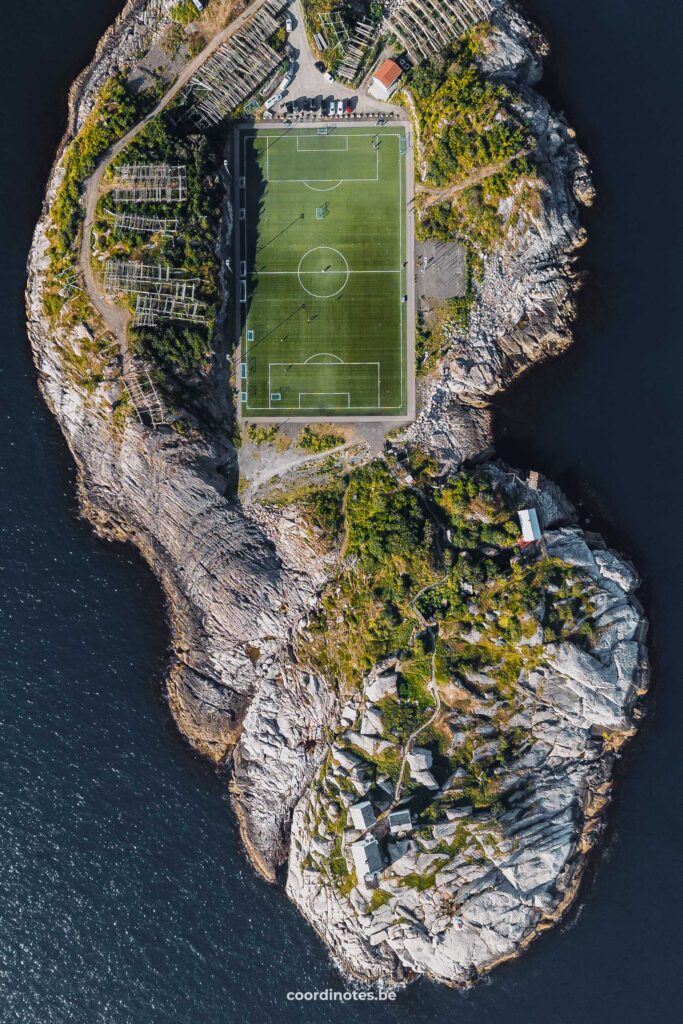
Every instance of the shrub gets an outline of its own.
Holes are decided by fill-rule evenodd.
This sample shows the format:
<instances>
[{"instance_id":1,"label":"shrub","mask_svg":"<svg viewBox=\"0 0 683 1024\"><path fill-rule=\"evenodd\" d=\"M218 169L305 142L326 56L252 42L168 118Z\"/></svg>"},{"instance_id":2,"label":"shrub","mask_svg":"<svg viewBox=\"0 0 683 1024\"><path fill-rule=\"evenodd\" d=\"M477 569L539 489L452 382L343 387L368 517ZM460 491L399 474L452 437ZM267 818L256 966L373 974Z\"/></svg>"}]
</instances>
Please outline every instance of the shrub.
<instances>
[{"instance_id":1,"label":"shrub","mask_svg":"<svg viewBox=\"0 0 683 1024\"><path fill-rule=\"evenodd\" d=\"M378 888L373 891L368 904L368 909L370 913L374 912L390 902L392 898L391 894L385 890Z\"/></svg>"},{"instance_id":2,"label":"shrub","mask_svg":"<svg viewBox=\"0 0 683 1024\"><path fill-rule=\"evenodd\" d=\"M306 426L301 432L297 441L297 446L306 451L314 453L321 453L332 449L344 444L345 438L341 435L330 432L326 433L317 432Z\"/></svg>"},{"instance_id":3,"label":"shrub","mask_svg":"<svg viewBox=\"0 0 683 1024\"><path fill-rule=\"evenodd\" d=\"M51 255L55 263L72 251L83 214L80 200L82 186L85 180L93 171L99 158L112 143L124 135L136 123L138 112L135 100L128 90L122 77L115 76L106 82L101 90L94 109L87 119L83 127L66 151L63 163L64 175L51 209L52 224L50 233Z\"/></svg>"},{"instance_id":4,"label":"shrub","mask_svg":"<svg viewBox=\"0 0 683 1024\"><path fill-rule=\"evenodd\" d=\"M171 8L170 15L178 24L185 26L196 20L199 14L198 10L190 0L180 0Z\"/></svg>"},{"instance_id":5,"label":"shrub","mask_svg":"<svg viewBox=\"0 0 683 1024\"><path fill-rule=\"evenodd\" d=\"M258 445L269 443L273 443L276 439L279 433L279 429L278 425L262 426L251 424L246 425L246 432L249 440Z\"/></svg>"}]
</instances>

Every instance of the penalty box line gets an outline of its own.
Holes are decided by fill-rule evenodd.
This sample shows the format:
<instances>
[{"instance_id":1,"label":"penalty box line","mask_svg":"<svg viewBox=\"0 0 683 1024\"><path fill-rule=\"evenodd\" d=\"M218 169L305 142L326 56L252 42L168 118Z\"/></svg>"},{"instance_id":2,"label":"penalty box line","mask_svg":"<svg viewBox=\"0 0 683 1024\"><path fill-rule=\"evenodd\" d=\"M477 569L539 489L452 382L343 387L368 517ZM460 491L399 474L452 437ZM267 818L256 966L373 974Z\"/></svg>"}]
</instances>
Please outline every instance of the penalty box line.
<instances>
[{"instance_id":1,"label":"penalty box line","mask_svg":"<svg viewBox=\"0 0 683 1024\"><path fill-rule=\"evenodd\" d=\"M317 177L273 178L270 173L270 139L280 140L281 136L265 136L266 142L266 179L268 183L296 183L306 185L310 182L328 183L333 182L342 183L364 183L380 181L379 162L380 151L378 146L375 151L376 163L376 172L375 177L348 177L338 176L334 178L321 178ZM335 152L350 152L347 141L347 150L299 150L298 143L300 137L296 135L298 152L320 153ZM396 132L391 137L400 137ZM356 136L363 139L363 136Z\"/></svg>"},{"instance_id":2,"label":"penalty box line","mask_svg":"<svg viewBox=\"0 0 683 1024\"><path fill-rule=\"evenodd\" d=\"M271 397L273 393L272 384L272 369L275 367L286 367L291 368L303 366L353 366L374 367L377 378L377 404L376 408L381 409L381 384L380 363L368 361L338 362L333 362L330 360L313 363L298 361L285 362L287 361L268 362L268 396L269 408L273 408ZM300 394L308 394L304 392L297 392ZM339 392L339 394L346 394L346 392Z\"/></svg>"}]
</instances>

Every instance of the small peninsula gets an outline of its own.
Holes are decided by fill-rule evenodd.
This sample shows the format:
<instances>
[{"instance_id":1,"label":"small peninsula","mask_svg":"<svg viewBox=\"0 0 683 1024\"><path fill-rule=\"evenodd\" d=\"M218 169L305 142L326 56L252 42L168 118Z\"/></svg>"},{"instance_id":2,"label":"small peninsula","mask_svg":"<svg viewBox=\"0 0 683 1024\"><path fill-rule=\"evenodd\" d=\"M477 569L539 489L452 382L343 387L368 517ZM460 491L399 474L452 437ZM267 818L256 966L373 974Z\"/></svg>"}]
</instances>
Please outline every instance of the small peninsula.
<instances>
[{"instance_id":1,"label":"small peninsula","mask_svg":"<svg viewBox=\"0 0 683 1024\"><path fill-rule=\"evenodd\" d=\"M648 683L647 631L634 566L580 526L574 509L552 480L502 464L493 449L491 404L519 375L570 346L585 235L579 212L594 199L590 170L572 129L537 90L548 45L520 7L509 0L130 0L70 90L68 124L51 173L28 262L27 319L40 386L77 463L80 508L101 537L135 544L164 589L171 639L166 695L178 728L198 755L229 768L231 801L252 866L287 892L345 975L365 985L402 986L423 976L457 988L472 984L557 922L574 902L589 856L603 833L618 752L636 729Z\"/></svg>"}]
</instances>

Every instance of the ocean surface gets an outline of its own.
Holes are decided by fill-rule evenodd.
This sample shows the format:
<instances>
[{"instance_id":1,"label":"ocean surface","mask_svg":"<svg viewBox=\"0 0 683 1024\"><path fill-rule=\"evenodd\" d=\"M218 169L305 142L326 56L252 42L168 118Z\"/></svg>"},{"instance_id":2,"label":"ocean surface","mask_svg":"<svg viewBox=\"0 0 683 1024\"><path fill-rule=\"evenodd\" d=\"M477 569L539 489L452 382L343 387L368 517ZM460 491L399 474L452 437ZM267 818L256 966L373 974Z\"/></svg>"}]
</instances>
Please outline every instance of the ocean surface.
<instances>
[{"instance_id":1,"label":"ocean surface","mask_svg":"<svg viewBox=\"0 0 683 1024\"><path fill-rule=\"evenodd\" d=\"M24 264L52 156L64 125L67 87L122 4L116 0L35 0L3 5L1 190L0 511L0 1024L224 1024L228 1022L463 1022L467 1024L667 1024L679 1019L680 889L680 733L683 704L680 651L683 590L680 509L683 488L681 224L681 6L670 0L533 0L532 8L549 34L555 52L543 88L568 115L592 160L600 199L585 219L592 238L582 260L589 273L574 350L521 382L499 412L500 452L523 466L539 467L563 483L585 516L637 562L645 580L642 595L653 624L654 686L643 728L622 759L609 834L569 920L472 992L458 994L421 982L390 1004L289 1002L287 992L346 988L312 932L283 895L256 878L241 850L226 796L226 781L192 755L177 733L161 695L167 640L160 589L131 549L102 543L76 515L73 468L64 441L38 393L23 322Z\"/></svg>"}]
</instances>

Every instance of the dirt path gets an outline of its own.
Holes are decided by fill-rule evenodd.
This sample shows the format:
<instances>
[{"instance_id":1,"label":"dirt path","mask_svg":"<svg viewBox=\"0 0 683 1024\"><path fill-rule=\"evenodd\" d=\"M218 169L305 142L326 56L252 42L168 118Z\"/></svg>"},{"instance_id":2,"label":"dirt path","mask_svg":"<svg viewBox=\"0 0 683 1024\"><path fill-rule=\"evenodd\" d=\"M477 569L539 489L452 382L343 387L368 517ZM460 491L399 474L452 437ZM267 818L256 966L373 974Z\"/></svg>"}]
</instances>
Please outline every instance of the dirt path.
<instances>
[{"instance_id":1,"label":"dirt path","mask_svg":"<svg viewBox=\"0 0 683 1024\"><path fill-rule=\"evenodd\" d=\"M148 124L164 110L187 84L193 75L214 52L233 35L265 4L266 0L254 0L235 20L214 36L203 50L186 65L175 82L167 91L152 110L124 136L102 155L92 175L87 179L83 201L85 212L80 254L80 264L89 298L107 325L114 333L118 341L122 353L124 373L128 367L130 358L127 335L130 312L111 301L107 298L93 268L91 258L91 237L97 204L103 192L102 181L105 172L119 153L128 146L143 129Z\"/></svg>"},{"instance_id":2,"label":"dirt path","mask_svg":"<svg viewBox=\"0 0 683 1024\"><path fill-rule=\"evenodd\" d=\"M439 202L446 200L452 196L494 175L499 172L515 160L530 153L528 149L524 149L503 161L483 167L456 184L445 189L432 187L421 183L416 184L416 201L419 196L428 196L427 200L422 204L422 208L426 209Z\"/></svg>"},{"instance_id":3,"label":"dirt path","mask_svg":"<svg viewBox=\"0 0 683 1024\"><path fill-rule=\"evenodd\" d=\"M330 449L312 454L303 450L294 448L274 456L270 455L267 464L261 465L254 469L253 476L249 476L250 469L256 466L255 460L241 459L242 475L248 479L249 483L241 498L243 506L247 504L254 498L257 491L271 480L274 476L282 476L294 469L305 468L314 463L322 462L330 456L335 456L353 447L359 442L349 441Z\"/></svg>"},{"instance_id":4,"label":"dirt path","mask_svg":"<svg viewBox=\"0 0 683 1024\"><path fill-rule=\"evenodd\" d=\"M435 708L430 718L415 729L409 736L403 749L394 796L388 807L377 816L375 822L361 833L358 837L358 840L373 832L379 823L385 820L396 808L400 801L407 758L413 749L414 744L418 737L436 721L441 712L441 700L438 686L435 677L435 652L431 657L431 676L429 688L435 703Z\"/></svg>"},{"instance_id":5,"label":"dirt path","mask_svg":"<svg viewBox=\"0 0 683 1024\"><path fill-rule=\"evenodd\" d=\"M391 804L384 814L388 815L399 803L403 784L403 778L408 755L412 751L415 740L436 721L441 711L441 700L439 690L435 678L435 651L431 657L431 675L429 688L435 702L435 710L428 720L411 733L406 743L401 761L394 797Z\"/></svg>"}]
</instances>

